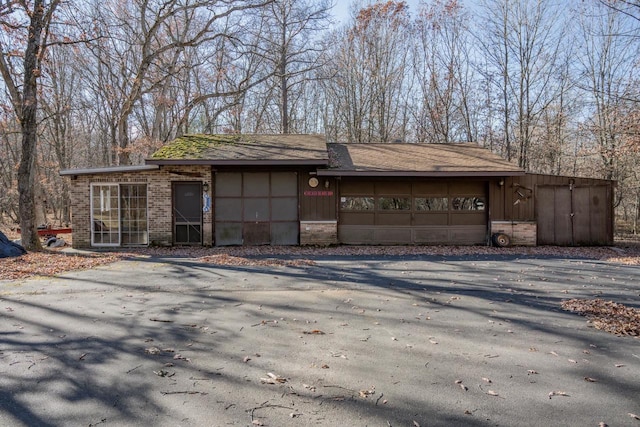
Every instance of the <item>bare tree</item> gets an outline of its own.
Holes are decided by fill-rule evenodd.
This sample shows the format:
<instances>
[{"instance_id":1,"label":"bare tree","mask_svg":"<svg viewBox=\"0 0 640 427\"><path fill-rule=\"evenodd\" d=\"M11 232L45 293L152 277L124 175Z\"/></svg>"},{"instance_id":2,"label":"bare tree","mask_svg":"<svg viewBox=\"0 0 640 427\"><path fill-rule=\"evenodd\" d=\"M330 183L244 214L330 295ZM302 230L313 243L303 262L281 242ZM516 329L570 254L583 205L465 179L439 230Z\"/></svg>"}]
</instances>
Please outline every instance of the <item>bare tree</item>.
<instances>
[{"instance_id":1,"label":"bare tree","mask_svg":"<svg viewBox=\"0 0 640 427\"><path fill-rule=\"evenodd\" d=\"M563 63L561 56L566 51L564 27L560 20L562 15L556 5L551 0L496 0L483 3L485 31L478 38L491 70L502 78L491 80L498 85L501 94L503 114L503 129L505 141L505 154L508 159L517 158L519 165L525 169L529 168L530 152L537 134L536 129L540 124L541 117L546 107L559 95L560 90L556 80L559 65ZM514 150L511 138L512 134L517 145Z\"/></svg>"},{"instance_id":2,"label":"bare tree","mask_svg":"<svg viewBox=\"0 0 640 427\"><path fill-rule=\"evenodd\" d=\"M336 135L350 142L390 142L400 138L407 133L403 127L406 123L403 113L406 101L409 61L410 18L407 4L402 1L389 1L372 4L359 10L351 27L340 30L332 35L329 44L335 47L327 54L332 56L332 61L323 72L332 79L325 84L326 98L333 104L327 107L332 116L328 125L342 130Z\"/></svg>"},{"instance_id":3,"label":"bare tree","mask_svg":"<svg viewBox=\"0 0 640 427\"><path fill-rule=\"evenodd\" d=\"M313 79L312 72L322 66L322 53L324 49L320 35L330 23L330 11L333 6L332 0L275 0L272 4L263 9L263 18L266 24L263 28L262 39L263 55L273 69L275 79L272 90L265 91L269 97L278 99L277 106L280 117L279 124L280 132L287 134L292 130L291 118L292 114L291 95L296 96L303 91L303 85ZM297 130L297 126L293 122L293 129Z\"/></svg>"},{"instance_id":4,"label":"bare tree","mask_svg":"<svg viewBox=\"0 0 640 427\"><path fill-rule=\"evenodd\" d=\"M241 19L241 15L253 9L264 7L274 0L184 0L165 0L158 2L151 2L140 0L130 0L123 5L119 2L102 2L94 9L101 14L97 22L102 25L101 43L94 48L95 56L104 64L118 64L121 74L119 91L120 95L116 131L117 154L119 164L130 164L131 116L142 97L149 90L161 87L167 74L161 67L169 60L169 72L175 66L181 52L188 47L197 47L221 38L229 37L226 31L231 19Z\"/></svg>"},{"instance_id":5,"label":"bare tree","mask_svg":"<svg viewBox=\"0 0 640 427\"><path fill-rule=\"evenodd\" d=\"M413 57L413 66L420 90L415 113L417 142L445 143L476 140L472 116L472 82L470 58L470 50L467 43L468 32L466 18L463 9L456 0L434 1L430 6L423 5L414 24L415 38Z\"/></svg>"},{"instance_id":6,"label":"bare tree","mask_svg":"<svg viewBox=\"0 0 640 427\"><path fill-rule=\"evenodd\" d=\"M39 95L38 88L38 80L42 72L42 65L46 54L53 16L61 0L35 0L6 3L0 4L0 25L8 31L0 42L0 71L16 116L20 124L22 136L21 153L18 175L20 225L22 232L22 244L28 250L40 250L41 246L36 228L35 183L38 133L38 123L37 119ZM20 55L14 55L17 50Z\"/></svg>"}]
</instances>

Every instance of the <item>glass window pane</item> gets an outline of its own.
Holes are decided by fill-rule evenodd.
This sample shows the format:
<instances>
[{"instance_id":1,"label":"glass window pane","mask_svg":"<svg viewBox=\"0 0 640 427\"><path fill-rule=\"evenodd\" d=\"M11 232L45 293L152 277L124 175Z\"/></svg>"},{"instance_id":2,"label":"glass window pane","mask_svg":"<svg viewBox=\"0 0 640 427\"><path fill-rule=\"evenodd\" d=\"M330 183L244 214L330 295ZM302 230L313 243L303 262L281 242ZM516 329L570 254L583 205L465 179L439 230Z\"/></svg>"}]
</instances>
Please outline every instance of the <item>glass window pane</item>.
<instances>
[{"instance_id":1,"label":"glass window pane","mask_svg":"<svg viewBox=\"0 0 640 427\"><path fill-rule=\"evenodd\" d=\"M104 245L108 245L112 246L120 244L120 231L119 214L118 185L112 184L92 184L91 189L91 226L92 244L97 246Z\"/></svg>"},{"instance_id":2,"label":"glass window pane","mask_svg":"<svg viewBox=\"0 0 640 427\"><path fill-rule=\"evenodd\" d=\"M374 197L341 197L340 206L341 210L366 211L370 211L374 210Z\"/></svg>"},{"instance_id":3,"label":"glass window pane","mask_svg":"<svg viewBox=\"0 0 640 427\"><path fill-rule=\"evenodd\" d=\"M411 199L408 197L380 197L378 203L379 209L384 210L410 210L411 206Z\"/></svg>"},{"instance_id":4,"label":"glass window pane","mask_svg":"<svg viewBox=\"0 0 640 427\"><path fill-rule=\"evenodd\" d=\"M455 210L480 211L484 211L485 207L485 202L484 197L476 197L470 196L468 197L456 197L452 199L452 209Z\"/></svg>"},{"instance_id":5,"label":"glass window pane","mask_svg":"<svg viewBox=\"0 0 640 427\"><path fill-rule=\"evenodd\" d=\"M122 238L122 245L148 245L147 219L147 207L146 184L120 184L120 207Z\"/></svg>"},{"instance_id":6,"label":"glass window pane","mask_svg":"<svg viewBox=\"0 0 640 427\"><path fill-rule=\"evenodd\" d=\"M414 199L415 207L415 211L447 211L449 199L446 197L419 197Z\"/></svg>"}]
</instances>

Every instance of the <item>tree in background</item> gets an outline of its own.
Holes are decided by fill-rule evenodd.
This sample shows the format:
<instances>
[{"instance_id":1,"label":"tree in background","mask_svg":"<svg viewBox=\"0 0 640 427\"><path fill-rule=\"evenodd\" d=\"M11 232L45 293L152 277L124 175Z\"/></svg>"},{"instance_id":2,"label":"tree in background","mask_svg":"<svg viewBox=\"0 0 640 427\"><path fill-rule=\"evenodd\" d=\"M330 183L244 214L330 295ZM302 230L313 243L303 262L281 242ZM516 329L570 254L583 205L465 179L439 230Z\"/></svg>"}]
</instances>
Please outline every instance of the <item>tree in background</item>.
<instances>
[{"instance_id":1,"label":"tree in background","mask_svg":"<svg viewBox=\"0 0 640 427\"><path fill-rule=\"evenodd\" d=\"M279 124L277 131L286 134L299 131L298 121L302 122L305 111L296 114L296 107L306 84L313 79L313 72L322 66L323 41L320 35L330 25L330 11L334 3L329 0L276 0L263 10L264 27L259 35L262 40L263 55L273 72L274 77L264 94L263 102L266 106L276 104L279 115Z\"/></svg>"},{"instance_id":2,"label":"tree in background","mask_svg":"<svg viewBox=\"0 0 640 427\"><path fill-rule=\"evenodd\" d=\"M415 41L413 45L412 59L419 96L414 102L415 110L416 141L434 143L471 142L476 140L476 133L473 115L473 81L468 40L469 35L466 16L458 0L436 0L429 6L423 5L414 23Z\"/></svg>"},{"instance_id":3,"label":"tree in background","mask_svg":"<svg viewBox=\"0 0 640 427\"><path fill-rule=\"evenodd\" d=\"M336 136L349 142L391 142L395 140L405 140L406 128L403 111L406 103L409 64L410 17L406 1L389 1L375 3L359 10L351 27L339 30L332 35L329 45L333 47L327 54L331 60L323 73L327 79L325 87L328 107L334 114L329 119L329 126L340 129Z\"/></svg>"},{"instance_id":4,"label":"tree in background","mask_svg":"<svg viewBox=\"0 0 640 427\"><path fill-rule=\"evenodd\" d=\"M21 130L21 153L18 171L19 210L22 245L28 250L40 250L41 246L37 231L35 193L36 163L38 136L39 80L48 45L52 21L56 10L60 4L60 0L35 0L31 2L27 1L5 3L0 3L0 25L3 29L3 36L0 42L0 72L8 92L10 101Z\"/></svg>"}]
</instances>

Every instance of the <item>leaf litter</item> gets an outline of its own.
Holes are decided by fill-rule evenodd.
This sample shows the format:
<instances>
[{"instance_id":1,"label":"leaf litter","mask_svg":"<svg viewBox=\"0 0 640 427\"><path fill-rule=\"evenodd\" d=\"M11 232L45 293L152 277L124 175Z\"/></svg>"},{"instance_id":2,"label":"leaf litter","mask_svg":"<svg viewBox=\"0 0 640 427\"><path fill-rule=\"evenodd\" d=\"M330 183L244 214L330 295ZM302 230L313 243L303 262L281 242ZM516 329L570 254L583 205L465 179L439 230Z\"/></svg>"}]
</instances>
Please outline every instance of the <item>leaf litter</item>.
<instances>
[{"instance_id":1,"label":"leaf litter","mask_svg":"<svg viewBox=\"0 0 640 427\"><path fill-rule=\"evenodd\" d=\"M640 247L611 248L607 247L557 247L553 246L500 248L485 246L351 246L346 245L333 247L264 246L219 248L193 247L159 247L139 248L125 252L107 252L74 254L58 249L46 249L40 252L31 252L20 257L0 259L0 280L16 280L36 275L50 276L69 271L89 269L129 258L147 258L153 256L181 256L197 258L199 262L215 265L246 266L281 266L300 267L315 266L315 261L302 257L327 256L427 255L448 256L475 255L516 255L539 256L561 256L590 259L629 265L640 265ZM292 257L292 259L271 258L282 256Z\"/></svg>"},{"instance_id":2,"label":"leaf litter","mask_svg":"<svg viewBox=\"0 0 640 427\"><path fill-rule=\"evenodd\" d=\"M595 328L609 332L617 335L640 336L640 310L632 307L628 307L623 304L607 301L600 299L572 299L561 302L562 308L566 311L574 312L587 318Z\"/></svg>"}]
</instances>

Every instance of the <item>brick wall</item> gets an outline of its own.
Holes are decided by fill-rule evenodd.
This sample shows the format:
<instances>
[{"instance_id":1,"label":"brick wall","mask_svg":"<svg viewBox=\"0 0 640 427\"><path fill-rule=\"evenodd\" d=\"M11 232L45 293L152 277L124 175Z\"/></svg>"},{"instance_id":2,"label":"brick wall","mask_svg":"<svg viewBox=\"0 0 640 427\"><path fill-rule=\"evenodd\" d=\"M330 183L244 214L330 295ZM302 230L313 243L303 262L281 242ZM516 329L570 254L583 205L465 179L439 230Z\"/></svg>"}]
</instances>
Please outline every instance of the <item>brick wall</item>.
<instances>
[{"instance_id":1,"label":"brick wall","mask_svg":"<svg viewBox=\"0 0 640 427\"><path fill-rule=\"evenodd\" d=\"M300 245L330 245L338 243L337 232L337 221L300 221Z\"/></svg>"},{"instance_id":2,"label":"brick wall","mask_svg":"<svg viewBox=\"0 0 640 427\"><path fill-rule=\"evenodd\" d=\"M211 179L211 169L207 166L165 166L158 170L122 173L79 175L71 179L72 224L73 232L73 247L78 248L86 248L91 246L91 221L90 188L92 184L146 183L148 187L147 197L148 209L148 221L149 243L153 245L170 246L173 240L172 221L172 182L184 182L195 181L209 184L209 188L214 188ZM203 244L207 246L212 245L212 210L203 214Z\"/></svg>"},{"instance_id":3,"label":"brick wall","mask_svg":"<svg viewBox=\"0 0 640 427\"><path fill-rule=\"evenodd\" d=\"M491 236L495 233L502 233L508 235L511 241L511 246L536 246L537 242L537 223L532 221L491 221Z\"/></svg>"}]
</instances>

